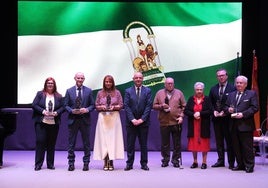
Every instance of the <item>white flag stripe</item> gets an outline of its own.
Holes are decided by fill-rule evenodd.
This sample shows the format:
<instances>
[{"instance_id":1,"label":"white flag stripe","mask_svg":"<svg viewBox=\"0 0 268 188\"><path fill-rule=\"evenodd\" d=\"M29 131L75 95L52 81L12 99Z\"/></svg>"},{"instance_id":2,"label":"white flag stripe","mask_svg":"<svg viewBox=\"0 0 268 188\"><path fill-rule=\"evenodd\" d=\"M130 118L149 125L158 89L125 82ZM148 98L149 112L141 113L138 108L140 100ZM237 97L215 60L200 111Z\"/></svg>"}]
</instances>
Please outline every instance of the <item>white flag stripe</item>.
<instances>
[{"instance_id":1,"label":"white flag stripe","mask_svg":"<svg viewBox=\"0 0 268 188\"><path fill-rule=\"evenodd\" d=\"M78 71L84 72L86 77L85 84L93 89L98 89L102 87L102 78L107 74L113 75L117 84L123 84L132 80L133 69L127 45L123 42L122 30L115 31L105 31L67 35L57 36L18 36L18 61L19 65L18 76L18 91L33 91L40 90L45 80L49 75L56 79L59 92L64 94L66 89L74 83L74 74ZM223 63L236 58L236 52L241 52L241 20L226 24L218 24L190 27L151 27L156 37L155 39L161 63L164 68L164 72L191 70ZM27 103L31 103L35 93L31 96L26 92L18 93L18 101L22 104ZM232 47L226 48L226 43ZM32 84L22 84L27 82Z\"/></svg>"}]
</instances>

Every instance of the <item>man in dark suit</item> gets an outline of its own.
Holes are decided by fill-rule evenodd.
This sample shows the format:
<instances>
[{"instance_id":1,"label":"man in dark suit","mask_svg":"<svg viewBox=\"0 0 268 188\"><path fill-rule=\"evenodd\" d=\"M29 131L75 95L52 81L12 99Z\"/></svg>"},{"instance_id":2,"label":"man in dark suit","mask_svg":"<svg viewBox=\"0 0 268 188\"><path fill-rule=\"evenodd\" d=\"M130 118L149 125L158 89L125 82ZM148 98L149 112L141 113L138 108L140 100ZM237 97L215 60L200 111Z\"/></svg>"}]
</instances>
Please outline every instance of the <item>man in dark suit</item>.
<instances>
[{"instance_id":1,"label":"man in dark suit","mask_svg":"<svg viewBox=\"0 0 268 188\"><path fill-rule=\"evenodd\" d=\"M79 72L76 73L74 78L76 83L76 85L70 88L66 91L64 103L66 110L68 113L68 124L69 134L68 157L69 171L73 171L75 168L74 164L75 160L75 152L74 152L78 131L80 131L82 138L83 145L84 151L83 161L84 165L83 167L83 171L88 171L90 167L88 167L90 160L90 141L89 137L90 131L90 112L94 110L95 104L92 91L91 89L83 85L85 78L83 73Z\"/></svg>"},{"instance_id":2,"label":"man in dark suit","mask_svg":"<svg viewBox=\"0 0 268 188\"><path fill-rule=\"evenodd\" d=\"M211 166L214 167L224 167L225 165L225 145L226 143L226 148L229 167L230 170L234 167L235 159L233 150L232 145L230 128L229 126L230 116L228 116L224 113L223 108L225 104L227 98L230 92L235 91L235 88L236 89L234 85L228 82L228 74L226 70L224 69L220 69L216 71L216 74L218 82L218 83L212 87L211 87L209 95L211 101L213 106L213 114L212 118L216 143L216 147L218 156L217 162Z\"/></svg>"},{"instance_id":3,"label":"man in dark suit","mask_svg":"<svg viewBox=\"0 0 268 188\"><path fill-rule=\"evenodd\" d=\"M257 94L254 90L246 90L248 80L247 77L241 75L237 77L235 82L237 91L230 93L227 99L226 104L224 110L225 113L230 114L231 118L230 124L231 128L232 141L235 155L237 163L237 166L232 169L233 171L244 170L248 173L252 173L254 170L255 161L254 157L253 138L253 133L255 129L254 115L259 109Z\"/></svg>"},{"instance_id":4,"label":"man in dark suit","mask_svg":"<svg viewBox=\"0 0 268 188\"><path fill-rule=\"evenodd\" d=\"M149 167L147 166L148 160L148 151L147 146L148 134L150 123L150 115L152 107L152 98L151 89L142 85L143 81L143 76L141 72L136 72L133 77L134 86L130 87L125 90L124 102L124 106L126 113L126 119L127 141L127 164L124 170L128 171L129 170L133 169L134 158L135 154L135 143L137 136L139 141L141 154L140 165L141 163L141 169L148 171Z\"/></svg>"}]
</instances>

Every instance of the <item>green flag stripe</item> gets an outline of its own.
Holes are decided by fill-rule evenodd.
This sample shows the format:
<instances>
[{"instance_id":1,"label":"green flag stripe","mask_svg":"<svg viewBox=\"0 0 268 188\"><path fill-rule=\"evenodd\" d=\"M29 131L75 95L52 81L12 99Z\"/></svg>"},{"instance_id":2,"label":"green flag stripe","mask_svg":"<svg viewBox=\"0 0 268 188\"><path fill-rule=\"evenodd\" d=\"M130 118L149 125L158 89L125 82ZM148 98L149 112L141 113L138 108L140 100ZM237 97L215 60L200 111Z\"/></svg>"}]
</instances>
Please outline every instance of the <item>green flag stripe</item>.
<instances>
[{"instance_id":1,"label":"green flag stripe","mask_svg":"<svg viewBox=\"0 0 268 188\"><path fill-rule=\"evenodd\" d=\"M61 2L39 1L18 1L18 35L59 35L106 30L122 30L131 21L139 20L150 26L187 26L211 24L222 23L226 23L241 19L241 3L155 3L141 2L137 3L111 2ZM220 16L224 14L226 16Z\"/></svg>"}]
</instances>

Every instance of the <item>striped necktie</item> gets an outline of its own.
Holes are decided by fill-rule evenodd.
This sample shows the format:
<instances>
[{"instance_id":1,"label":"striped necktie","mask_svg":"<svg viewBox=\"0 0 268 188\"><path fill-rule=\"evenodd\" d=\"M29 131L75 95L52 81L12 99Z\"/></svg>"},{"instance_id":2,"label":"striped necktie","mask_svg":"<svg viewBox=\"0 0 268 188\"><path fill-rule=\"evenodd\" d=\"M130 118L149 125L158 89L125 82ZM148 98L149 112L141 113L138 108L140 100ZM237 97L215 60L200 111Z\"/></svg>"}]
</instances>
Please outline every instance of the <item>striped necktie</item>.
<instances>
[{"instance_id":1,"label":"striped necktie","mask_svg":"<svg viewBox=\"0 0 268 188\"><path fill-rule=\"evenodd\" d=\"M239 102L241 97L241 92L238 92L236 98L236 104L237 106Z\"/></svg>"}]
</instances>

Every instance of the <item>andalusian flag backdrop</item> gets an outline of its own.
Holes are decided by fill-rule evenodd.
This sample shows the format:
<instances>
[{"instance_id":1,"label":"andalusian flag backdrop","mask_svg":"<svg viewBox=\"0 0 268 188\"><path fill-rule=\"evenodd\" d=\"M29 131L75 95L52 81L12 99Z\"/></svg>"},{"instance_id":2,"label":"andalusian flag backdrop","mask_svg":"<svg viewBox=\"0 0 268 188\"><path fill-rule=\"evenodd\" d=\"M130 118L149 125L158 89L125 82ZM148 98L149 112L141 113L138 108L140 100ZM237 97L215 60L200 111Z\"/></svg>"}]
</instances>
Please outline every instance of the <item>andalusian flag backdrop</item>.
<instances>
[{"instance_id":1,"label":"andalusian flag backdrop","mask_svg":"<svg viewBox=\"0 0 268 188\"><path fill-rule=\"evenodd\" d=\"M18 1L18 104L27 104L31 103L37 91L42 89L46 78L52 75L56 80L59 92L64 95L67 88L75 85L74 76L77 71L84 72L86 77L84 84L94 90L94 95L102 87L103 77L108 74L114 76L117 88L124 94L124 89L132 85L132 77L134 72L138 70L142 71L145 77L145 84L152 88L154 94L158 89L163 88L163 79L170 76L175 79L175 86L183 91L186 98L193 94L193 86L196 81L201 81L205 83L205 91L207 95L210 87L216 83L215 71L219 68L226 68L229 73L229 78L232 83L236 73L237 53L241 53L242 27L242 3L164 3L134 2L130 3L118 2L67 2L45 1ZM150 46L154 49L147 50Z\"/></svg>"}]
</instances>

